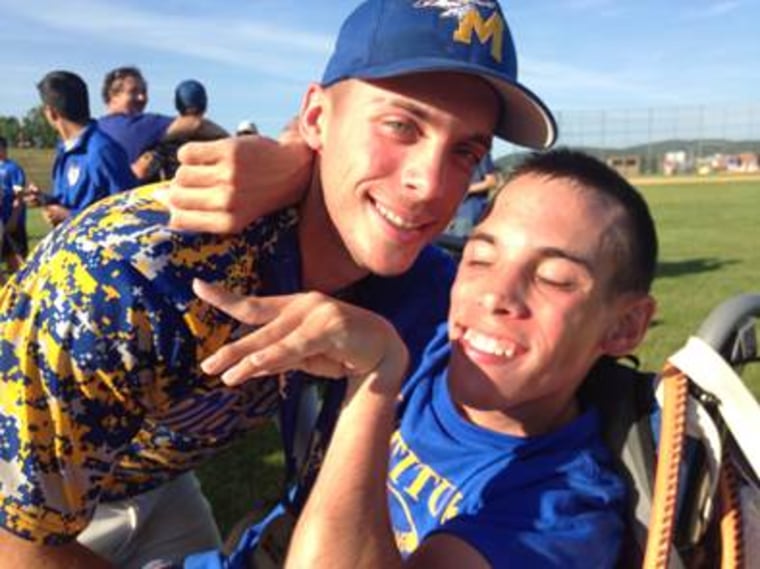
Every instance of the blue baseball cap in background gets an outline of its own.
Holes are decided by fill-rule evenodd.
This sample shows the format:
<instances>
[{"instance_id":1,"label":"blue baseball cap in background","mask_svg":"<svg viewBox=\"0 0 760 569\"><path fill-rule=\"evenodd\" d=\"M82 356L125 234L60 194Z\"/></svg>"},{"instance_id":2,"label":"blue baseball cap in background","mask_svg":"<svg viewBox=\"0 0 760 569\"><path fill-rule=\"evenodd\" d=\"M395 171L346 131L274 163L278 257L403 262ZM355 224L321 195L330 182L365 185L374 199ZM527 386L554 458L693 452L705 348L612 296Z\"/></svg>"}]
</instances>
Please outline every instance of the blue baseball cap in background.
<instances>
[{"instance_id":1,"label":"blue baseball cap in background","mask_svg":"<svg viewBox=\"0 0 760 569\"><path fill-rule=\"evenodd\" d=\"M175 90L175 107L181 115L193 108L195 114L204 114L207 108L207 94L203 84L191 78L180 83Z\"/></svg>"},{"instance_id":2,"label":"blue baseball cap in background","mask_svg":"<svg viewBox=\"0 0 760 569\"><path fill-rule=\"evenodd\" d=\"M557 138L556 123L550 111L538 97L517 81L517 56L513 40L499 4L494 0L365 0L343 23L337 39L334 52L326 67L321 84L327 86L348 78L379 79L411 74L437 72L459 72L478 76L489 81L501 98L501 115L495 131L496 135L508 141L535 149L549 148Z\"/></svg>"}]
</instances>

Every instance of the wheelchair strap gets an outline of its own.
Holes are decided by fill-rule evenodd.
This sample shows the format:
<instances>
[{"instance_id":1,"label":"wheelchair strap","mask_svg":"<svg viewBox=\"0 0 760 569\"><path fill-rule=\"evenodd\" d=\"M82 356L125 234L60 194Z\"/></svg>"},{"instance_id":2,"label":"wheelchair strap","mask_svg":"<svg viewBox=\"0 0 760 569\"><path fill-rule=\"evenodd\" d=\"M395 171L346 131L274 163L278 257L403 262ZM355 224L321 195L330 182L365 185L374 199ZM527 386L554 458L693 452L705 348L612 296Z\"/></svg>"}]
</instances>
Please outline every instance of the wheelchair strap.
<instances>
[{"instance_id":1,"label":"wheelchair strap","mask_svg":"<svg viewBox=\"0 0 760 569\"><path fill-rule=\"evenodd\" d=\"M755 480L760 477L760 439L755 431L757 419L760 415L760 406L738 376L725 360L705 341L697 337L690 337L686 345L669 358L672 363L686 374L701 389L716 399L718 411L742 453L754 472Z\"/></svg>"},{"instance_id":2,"label":"wheelchair strap","mask_svg":"<svg viewBox=\"0 0 760 569\"><path fill-rule=\"evenodd\" d=\"M340 381L332 380L324 383L320 406L316 382L307 380L301 373L289 373L287 394L280 407L280 428L285 458L286 474L286 493L283 500L288 510L296 514L303 508L313 485L325 454L340 411L346 388L345 380Z\"/></svg>"}]
</instances>

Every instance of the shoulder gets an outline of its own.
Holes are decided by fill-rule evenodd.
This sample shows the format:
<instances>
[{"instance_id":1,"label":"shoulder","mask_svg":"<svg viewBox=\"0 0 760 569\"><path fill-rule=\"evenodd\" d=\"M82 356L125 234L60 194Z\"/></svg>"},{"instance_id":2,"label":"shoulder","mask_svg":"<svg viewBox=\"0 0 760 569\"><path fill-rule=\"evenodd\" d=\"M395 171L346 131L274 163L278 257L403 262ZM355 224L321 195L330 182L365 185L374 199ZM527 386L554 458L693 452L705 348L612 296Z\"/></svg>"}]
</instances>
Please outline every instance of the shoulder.
<instances>
[{"instance_id":1,"label":"shoulder","mask_svg":"<svg viewBox=\"0 0 760 569\"><path fill-rule=\"evenodd\" d=\"M101 116L97 121L99 125L107 131L117 129L138 129L143 128L148 129L157 125L168 126L173 121L172 117L155 113L138 113L134 114L116 113Z\"/></svg>"},{"instance_id":2,"label":"shoulder","mask_svg":"<svg viewBox=\"0 0 760 569\"><path fill-rule=\"evenodd\" d=\"M94 122L90 127L88 148L89 150L104 151L114 154L123 155L126 161L126 152L98 123Z\"/></svg>"},{"instance_id":3,"label":"shoulder","mask_svg":"<svg viewBox=\"0 0 760 569\"><path fill-rule=\"evenodd\" d=\"M101 116L97 120L99 127L110 130L122 128L129 124L131 116L123 113L112 113Z\"/></svg>"},{"instance_id":4,"label":"shoulder","mask_svg":"<svg viewBox=\"0 0 760 569\"><path fill-rule=\"evenodd\" d=\"M137 116L136 121L147 127L152 127L165 130L167 128L175 121L176 117L172 117L156 113L143 113Z\"/></svg>"}]
</instances>

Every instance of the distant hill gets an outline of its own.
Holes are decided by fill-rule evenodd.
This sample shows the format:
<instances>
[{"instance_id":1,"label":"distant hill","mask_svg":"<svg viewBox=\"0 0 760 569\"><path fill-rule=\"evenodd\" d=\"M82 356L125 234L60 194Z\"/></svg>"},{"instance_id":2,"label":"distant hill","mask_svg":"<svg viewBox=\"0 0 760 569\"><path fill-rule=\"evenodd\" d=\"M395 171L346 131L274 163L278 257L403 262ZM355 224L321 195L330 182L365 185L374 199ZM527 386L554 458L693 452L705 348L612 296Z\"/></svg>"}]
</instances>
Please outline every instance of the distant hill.
<instances>
[{"instance_id":1,"label":"distant hill","mask_svg":"<svg viewBox=\"0 0 760 569\"><path fill-rule=\"evenodd\" d=\"M735 154L743 152L751 152L760 153L760 140L742 140L712 139L688 140L672 139L620 148L582 147L574 147L603 159L610 156L633 155L639 155L644 171L653 172L657 171L661 158L666 152L679 151L684 151L696 157L707 157L718 153L727 154ZM511 170L528 152L515 152L500 157L495 160L497 167L505 172Z\"/></svg>"}]
</instances>

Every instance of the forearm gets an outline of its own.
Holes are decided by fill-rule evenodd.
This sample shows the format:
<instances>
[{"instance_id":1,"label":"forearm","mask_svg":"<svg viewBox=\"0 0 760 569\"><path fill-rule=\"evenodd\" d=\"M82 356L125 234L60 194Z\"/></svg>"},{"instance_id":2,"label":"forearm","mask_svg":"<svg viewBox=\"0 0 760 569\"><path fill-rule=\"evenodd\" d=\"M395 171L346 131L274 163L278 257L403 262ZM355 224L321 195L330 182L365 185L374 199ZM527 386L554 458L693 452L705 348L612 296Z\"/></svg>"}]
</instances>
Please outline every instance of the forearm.
<instances>
[{"instance_id":1,"label":"forearm","mask_svg":"<svg viewBox=\"0 0 760 569\"><path fill-rule=\"evenodd\" d=\"M26 541L0 528L0 550L2 554L0 561L0 566L12 568L59 569L114 569L113 565L83 546L76 542L58 546L45 546Z\"/></svg>"},{"instance_id":2,"label":"forearm","mask_svg":"<svg viewBox=\"0 0 760 569\"><path fill-rule=\"evenodd\" d=\"M198 116L190 115L178 117L170 124L162 140L165 141L190 138L198 140L208 140L222 138L229 135L225 129L210 120Z\"/></svg>"},{"instance_id":3,"label":"forearm","mask_svg":"<svg viewBox=\"0 0 760 569\"><path fill-rule=\"evenodd\" d=\"M211 140L227 137L229 134L224 128L210 120L204 119L201 123L197 133L198 139Z\"/></svg>"},{"instance_id":4,"label":"forearm","mask_svg":"<svg viewBox=\"0 0 760 569\"><path fill-rule=\"evenodd\" d=\"M402 560L395 544L388 511L386 484L390 438L395 425L395 410L398 388L385 389L387 377L379 377L363 382L350 397L350 402L342 412L315 486L297 525L289 552L286 567L292 569L323 567L354 569L369 568L387 569L402 566Z\"/></svg>"}]
</instances>

